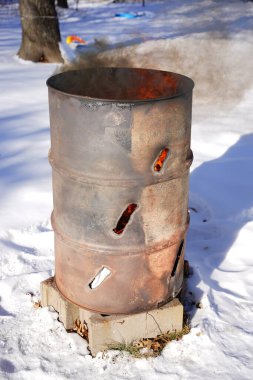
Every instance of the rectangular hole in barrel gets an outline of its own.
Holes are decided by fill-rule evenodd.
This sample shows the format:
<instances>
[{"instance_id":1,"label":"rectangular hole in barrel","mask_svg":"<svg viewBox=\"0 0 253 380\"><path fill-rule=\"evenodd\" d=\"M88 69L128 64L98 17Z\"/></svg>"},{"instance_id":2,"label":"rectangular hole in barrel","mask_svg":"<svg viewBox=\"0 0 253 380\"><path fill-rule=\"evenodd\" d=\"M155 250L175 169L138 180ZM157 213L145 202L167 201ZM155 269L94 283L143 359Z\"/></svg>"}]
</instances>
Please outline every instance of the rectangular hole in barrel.
<instances>
[{"instance_id":1,"label":"rectangular hole in barrel","mask_svg":"<svg viewBox=\"0 0 253 380\"><path fill-rule=\"evenodd\" d=\"M89 287L92 289L94 289L101 285L104 280L111 274L111 272L107 267L103 267L97 274L89 284Z\"/></svg>"},{"instance_id":2,"label":"rectangular hole in barrel","mask_svg":"<svg viewBox=\"0 0 253 380\"><path fill-rule=\"evenodd\" d=\"M184 244L184 240L182 240L178 250L177 255L173 268L171 275L171 277L175 277L174 276L176 272L179 261L180 258L182 253Z\"/></svg>"},{"instance_id":3,"label":"rectangular hole in barrel","mask_svg":"<svg viewBox=\"0 0 253 380\"><path fill-rule=\"evenodd\" d=\"M129 204L122 214L118 221L116 226L113 230L114 233L118 235L122 234L127 225L128 224L131 217L131 216L137 208L138 207L137 204L133 203L131 204Z\"/></svg>"}]
</instances>

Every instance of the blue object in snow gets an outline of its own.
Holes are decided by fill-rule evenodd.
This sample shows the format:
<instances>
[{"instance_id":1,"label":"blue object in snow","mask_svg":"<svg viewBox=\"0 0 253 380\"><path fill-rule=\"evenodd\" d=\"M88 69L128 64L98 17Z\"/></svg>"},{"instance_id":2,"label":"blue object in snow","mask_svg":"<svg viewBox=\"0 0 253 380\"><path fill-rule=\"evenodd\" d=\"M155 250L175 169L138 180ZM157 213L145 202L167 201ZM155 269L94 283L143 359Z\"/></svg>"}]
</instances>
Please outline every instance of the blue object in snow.
<instances>
[{"instance_id":1,"label":"blue object in snow","mask_svg":"<svg viewBox=\"0 0 253 380\"><path fill-rule=\"evenodd\" d=\"M117 13L116 12L115 17L128 18L128 19L140 17L144 15L144 13L137 13L119 12L121 13Z\"/></svg>"}]
</instances>

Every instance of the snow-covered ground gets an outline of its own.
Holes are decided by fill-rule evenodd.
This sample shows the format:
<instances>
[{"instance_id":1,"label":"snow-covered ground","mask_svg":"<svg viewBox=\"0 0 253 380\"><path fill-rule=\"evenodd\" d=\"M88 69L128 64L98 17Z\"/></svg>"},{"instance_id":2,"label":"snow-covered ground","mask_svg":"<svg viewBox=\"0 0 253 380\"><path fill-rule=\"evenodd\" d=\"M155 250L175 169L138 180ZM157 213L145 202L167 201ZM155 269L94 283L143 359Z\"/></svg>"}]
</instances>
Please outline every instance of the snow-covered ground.
<instances>
[{"instance_id":1,"label":"snow-covered ground","mask_svg":"<svg viewBox=\"0 0 253 380\"><path fill-rule=\"evenodd\" d=\"M193 110L192 143L195 159L191 170L190 193L191 223L188 235L187 255L194 272L189 281L189 289L195 301L202 303L202 309L190 307L192 331L180 341L168 344L159 358L135 359L125 354L112 351L92 359L82 338L75 334L68 334L57 320L57 314L45 308L34 309L29 291L39 296L39 283L54 273L53 234L49 219L52 208L51 171L47 158L50 141L46 79L57 69L57 65L25 63L15 57L21 38L20 23L16 7L0 7L0 170L1 174L0 193L0 255L1 265L0 308L1 326L0 331L1 379L50 379L55 380L69 378L77 380L110 379L253 379L253 275L253 76L252 72L253 52L253 3L239 0L188 0L148 1L144 11L139 3L112 4L108 1L90 2L82 0L78 12L74 8L74 2L70 1L71 9L59 11L63 48L70 53L65 41L66 35L75 34L91 41L95 38L105 40L106 48L121 47L115 52L109 51L100 53L100 63L159 68L182 73L193 78L196 84ZM123 20L113 16L120 11L146 12L141 18ZM89 57L83 56L81 65L93 64Z\"/></svg>"}]
</instances>

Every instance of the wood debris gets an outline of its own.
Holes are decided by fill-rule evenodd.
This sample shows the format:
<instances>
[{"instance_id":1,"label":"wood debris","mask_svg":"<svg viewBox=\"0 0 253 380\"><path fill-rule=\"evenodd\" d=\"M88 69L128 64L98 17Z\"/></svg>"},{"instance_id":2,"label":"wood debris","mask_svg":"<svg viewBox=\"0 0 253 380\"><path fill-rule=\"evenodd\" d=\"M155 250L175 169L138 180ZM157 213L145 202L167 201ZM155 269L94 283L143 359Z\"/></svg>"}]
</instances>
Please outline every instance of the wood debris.
<instances>
[{"instance_id":1,"label":"wood debris","mask_svg":"<svg viewBox=\"0 0 253 380\"><path fill-rule=\"evenodd\" d=\"M27 292L26 295L29 295L31 298L30 299L33 305L33 306L35 309L42 308L41 300L39 300L33 292Z\"/></svg>"},{"instance_id":2,"label":"wood debris","mask_svg":"<svg viewBox=\"0 0 253 380\"><path fill-rule=\"evenodd\" d=\"M129 352L132 355L137 358L142 357L156 356L160 355L164 347L170 342L174 340L178 340L182 339L182 337L190 332L190 327L186 324L181 331L170 331L166 333L158 335L154 338L144 338L134 342L131 344L125 344L121 343L110 346L110 349L112 349Z\"/></svg>"},{"instance_id":3,"label":"wood debris","mask_svg":"<svg viewBox=\"0 0 253 380\"><path fill-rule=\"evenodd\" d=\"M86 321L81 322L78 318L75 322L75 328L74 326L73 331L77 332L78 334L88 341L88 328L86 323L84 322Z\"/></svg>"},{"instance_id":4,"label":"wood debris","mask_svg":"<svg viewBox=\"0 0 253 380\"><path fill-rule=\"evenodd\" d=\"M42 305L40 300L39 300L35 302L34 301L33 306L35 309L42 308Z\"/></svg>"}]
</instances>

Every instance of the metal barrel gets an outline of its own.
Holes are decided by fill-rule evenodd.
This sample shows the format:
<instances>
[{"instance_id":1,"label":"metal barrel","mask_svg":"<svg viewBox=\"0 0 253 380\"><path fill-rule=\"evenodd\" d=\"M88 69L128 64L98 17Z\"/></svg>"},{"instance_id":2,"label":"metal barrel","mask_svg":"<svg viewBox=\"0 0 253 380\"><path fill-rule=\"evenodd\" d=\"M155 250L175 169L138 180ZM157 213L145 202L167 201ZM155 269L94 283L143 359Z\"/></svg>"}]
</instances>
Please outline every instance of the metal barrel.
<instances>
[{"instance_id":1,"label":"metal barrel","mask_svg":"<svg viewBox=\"0 0 253 380\"><path fill-rule=\"evenodd\" d=\"M65 298L82 307L105 314L122 313L134 313L158 307L175 297L182 287L185 243L185 237L189 221L188 210L188 175L193 156L190 147L191 119L193 81L185 76L169 72L143 69L115 68L97 68L64 72L48 78L51 133L51 147L49 159L53 169L53 190L54 210L52 216L52 223L55 234L55 278L58 289Z\"/></svg>"}]
</instances>

